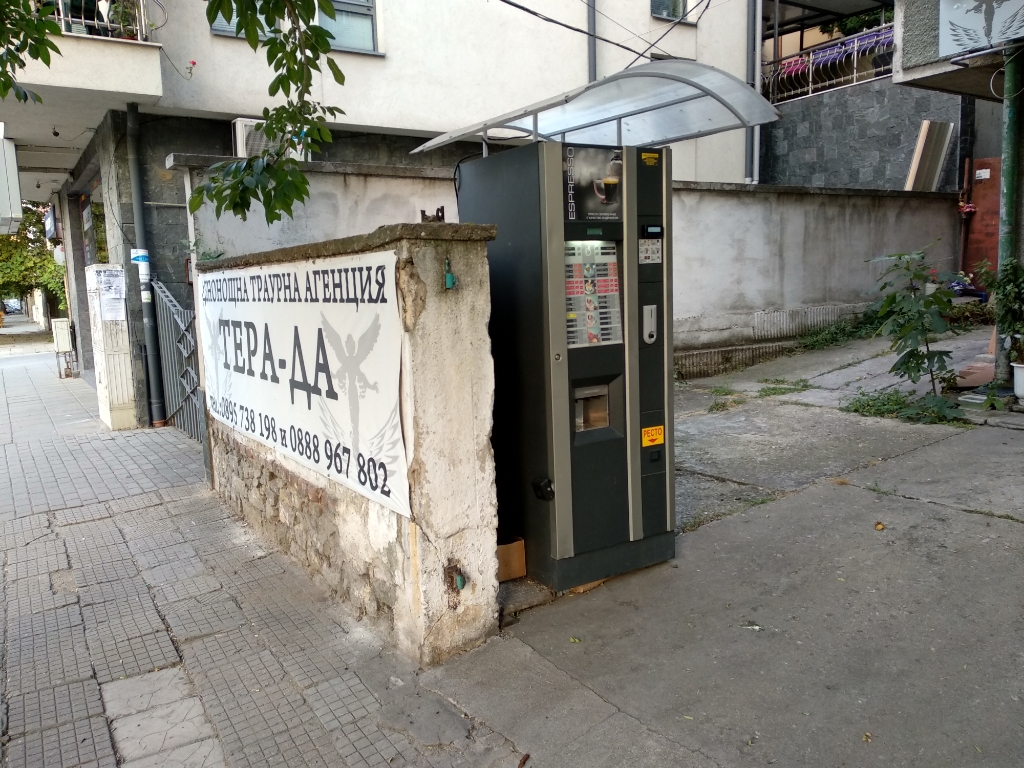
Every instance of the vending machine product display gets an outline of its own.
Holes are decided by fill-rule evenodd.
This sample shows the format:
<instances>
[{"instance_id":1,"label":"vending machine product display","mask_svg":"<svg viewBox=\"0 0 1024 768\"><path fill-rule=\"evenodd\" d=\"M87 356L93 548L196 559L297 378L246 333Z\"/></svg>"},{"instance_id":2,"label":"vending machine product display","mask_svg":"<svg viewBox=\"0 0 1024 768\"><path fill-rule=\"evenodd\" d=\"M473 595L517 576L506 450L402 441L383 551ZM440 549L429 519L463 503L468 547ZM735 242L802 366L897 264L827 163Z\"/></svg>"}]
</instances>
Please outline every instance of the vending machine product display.
<instances>
[{"instance_id":1,"label":"vending machine product display","mask_svg":"<svg viewBox=\"0 0 1024 768\"><path fill-rule=\"evenodd\" d=\"M492 310L490 328L495 365L494 446L498 494L499 540L525 539L527 575L558 591L673 558L675 550L672 458L671 229L671 150L597 146L546 141L531 143L461 164L457 173L460 222L497 224L497 238L489 246Z\"/></svg>"}]
</instances>

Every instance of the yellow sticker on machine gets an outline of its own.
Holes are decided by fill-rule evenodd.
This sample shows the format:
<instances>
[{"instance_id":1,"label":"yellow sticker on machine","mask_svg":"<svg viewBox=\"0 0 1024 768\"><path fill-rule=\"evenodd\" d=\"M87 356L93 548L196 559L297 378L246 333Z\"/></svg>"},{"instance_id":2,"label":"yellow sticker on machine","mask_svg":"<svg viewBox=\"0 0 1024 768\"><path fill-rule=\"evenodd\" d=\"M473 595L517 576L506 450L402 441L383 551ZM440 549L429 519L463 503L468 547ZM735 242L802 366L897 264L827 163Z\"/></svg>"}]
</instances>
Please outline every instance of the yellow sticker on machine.
<instances>
[{"instance_id":1,"label":"yellow sticker on machine","mask_svg":"<svg viewBox=\"0 0 1024 768\"><path fill-rule=\"evenodd\" d=\"M656 445L664 444L664 425L660 426L648 427L642 429L642 447L648 447Z\"/></svg>"},{"instance_id":2,"label":"yellow sticker on machine","mask_svg":"<svg viewBox=\"0 0 1024 768\"><path fill-rule=\"evenodd\" d=\"M661 154L652 152L641 152L641 159L644 164L648 166L657 166Z\"/></svg>"}]
</instances>

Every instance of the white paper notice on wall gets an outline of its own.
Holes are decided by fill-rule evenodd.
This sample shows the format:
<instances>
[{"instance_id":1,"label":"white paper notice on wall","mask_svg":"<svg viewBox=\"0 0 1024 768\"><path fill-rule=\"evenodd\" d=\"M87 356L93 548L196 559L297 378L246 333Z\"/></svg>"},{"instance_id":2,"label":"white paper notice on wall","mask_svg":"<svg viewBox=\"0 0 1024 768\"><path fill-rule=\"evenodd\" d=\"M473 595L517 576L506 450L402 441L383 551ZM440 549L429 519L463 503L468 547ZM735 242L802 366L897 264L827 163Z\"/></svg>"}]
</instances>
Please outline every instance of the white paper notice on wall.
<instances>
[{"instance_id":1,"label":"white paper notice on wall","mask_svg":"<svg viewBox=\"0 0 1024 768\"><path fill-rule=\"evenodd\" d=\"M985 168L976 170L975 175L975 180L985 180L990 179L991 175L991 169Z\"/></svg>"},{"instance_id":2,"label":"white paper notice on wall","mask_svg":"<svg viewBox=\"0 0 1024 768\"><path fill-rule=\"evenodd\" d=\"M99 295L100 311L103 322L117 322L126 320L126 311L124 299L125 293L123 269L106 269L96 272L96 284Z\"/></svg>"},{"instance_id":3,"label":"white paper notice on wall","mask_svg":"<svg viewBox=\"0 0 1024 768\"><path fill-rule=\"evenodd\" d=\"M397 304L395 251L206 272L199 275L200 317L209 410L215 419L278 453L403 515L410 516L408 475L401 420L399 383L403 329Z\"/></svg>"}]
</instances>

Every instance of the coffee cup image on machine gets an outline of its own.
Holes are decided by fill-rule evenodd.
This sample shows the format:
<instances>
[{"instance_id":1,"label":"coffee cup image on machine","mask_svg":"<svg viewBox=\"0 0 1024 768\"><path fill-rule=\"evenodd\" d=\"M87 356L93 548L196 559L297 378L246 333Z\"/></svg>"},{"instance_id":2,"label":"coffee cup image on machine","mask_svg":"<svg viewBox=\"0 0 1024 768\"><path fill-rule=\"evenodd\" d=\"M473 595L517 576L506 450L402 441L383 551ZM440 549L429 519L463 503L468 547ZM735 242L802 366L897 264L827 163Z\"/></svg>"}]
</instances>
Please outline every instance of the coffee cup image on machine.
<instances>
[{"instance_id":1,"label":"coffee cup image on machine","mask_svg":"<svg viewBox=\"0 0 1024 768\"><path fill-rule=\"evenodd\" d=\"M622 170L622 157L621 150L612 148L572 147L572 171L571 180L578 221L620 221L622 216L621 202Z\"/></svg>"}]
</instances>

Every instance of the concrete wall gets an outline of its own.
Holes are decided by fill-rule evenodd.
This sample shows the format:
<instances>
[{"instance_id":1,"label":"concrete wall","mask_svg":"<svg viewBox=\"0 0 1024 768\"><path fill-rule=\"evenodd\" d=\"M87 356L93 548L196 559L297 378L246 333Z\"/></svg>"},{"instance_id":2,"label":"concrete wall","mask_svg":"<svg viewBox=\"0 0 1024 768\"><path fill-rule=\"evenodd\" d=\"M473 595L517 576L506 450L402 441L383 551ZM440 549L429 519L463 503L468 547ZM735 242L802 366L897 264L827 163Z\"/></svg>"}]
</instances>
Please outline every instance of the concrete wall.
<instances>
[{"instance_id":1,"label":"concrete wall","mask_svg":"<svg viewBox=\"0 0 1024 768\"><path fill-rule=\"evenodd\" d=\"M868 261L887 254L932 246L929 252L939 269L952 269L959 252L957 201L953 195L890 192L869 192L676 183L674 210L675 347L677 352L770 342L791 338L858 310L878 296L876 282L883 266Z\"/></svg>"},{"instance_id":2,"label":"concrete wall","mask_svg":"<svg viewBox=\"0 0 1024 768\"><path fill-rule=\"evenodd\" d=\"M457 222L457 206L450 171L434 169L409 169L409 175L394 175L386 168L374 168L361 173L309 172L310 198L305 204L296 206L294 217L267 225L261 209L254 209L245 222L227 213L218 219L209 204L204 204L194 216L195 230L204 251L231 256L352 236L390 224L419 222L421 209L433 214L438 207L444 206L448 222ZM202 182L205 172L194 168L191 172L194 186ZM326 166L313 163L311 169Z\"/></svg>"},{"instance_id":3,"label":"concrete wall","mask_svg":"<svg viewBox=\"0 0 1024 768\"><path fill-rule=\"evenodd\" d=\"M777 107L782 115L780 121L762 127L761 182L774 185L809 186L902 190L913 158L922 120L929 119L954 123L954 130L940 183L940 191L957 190L957 170L960 164L958 149L962 97L894 84L886 77L781 103Z\"/></svg>"},{"instance_id":4,"label":"concrete wall","mask_svg":"<svg viewBox=\"0 0 1024 768\"><path fill-rule=\"evenodd\" d=\"M401 374L402 427L409 464L411 519L401 515L210 419L214 485L225 501L336 594L392 632L397 645L425 667L472 646L497 631L497 508L490 434L494 384L487 325L490 309L485 240L493 238L494 228L436 225L392 226L368 236L269 253L236 261L241 265L395 249L397 253L399 305L404 329ZM444 290L444 264L447 257L459 280L456 290ZM460 591L444 570L451 566L467 576L467 586Z\"/></svg>"},{"instance_id":5,"label":"concrete wall","mask_svg":"<svg viewBox=\"0 0 1024 768\"><path fill-rule=\"evenodd\" d=\"M911 68L939 61L939 0L901 0L895 4L896 38L897 52L896 61L904 68Z\"/></svg>"}]
</instances>

